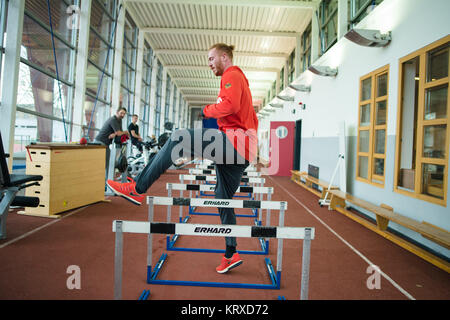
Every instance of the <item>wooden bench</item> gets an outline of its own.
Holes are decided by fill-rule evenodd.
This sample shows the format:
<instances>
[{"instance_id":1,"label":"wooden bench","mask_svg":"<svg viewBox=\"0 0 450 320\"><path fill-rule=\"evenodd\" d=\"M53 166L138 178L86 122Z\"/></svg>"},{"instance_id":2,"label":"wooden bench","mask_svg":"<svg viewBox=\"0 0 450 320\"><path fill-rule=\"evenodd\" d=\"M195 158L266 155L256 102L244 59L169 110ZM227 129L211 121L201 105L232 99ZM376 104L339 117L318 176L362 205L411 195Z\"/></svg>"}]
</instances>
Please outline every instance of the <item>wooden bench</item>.
<instances>
[{"instance_id":1,"label":"wooden bench","mask_svg":"<svg viewBox=\"0 0 450 320\"><path fill-rule=\"evenodd\" d=\"M329 187L329 183L325 181L315 178L311 176L306 172L302 172L294 170L291 170L292 175L291 180L318 196L322 199L324 199L328 188ZM322 190L321 192L314 188L313 184L320 186ZM339 188L336 186L331 186L330 190L336 190ZM329 194L326 199L330 199L331 195ZM301 180L304 179L304 182Z\"/></svg>"},{"instance_id":2,"label":"wooden bench","mask_svg":"<svg viewBox=\"0 0 450 320\"><path fill-rule=\"evenodd\" d=\"M330 190L331 197L330 204L330 209L338 211L361 224L426 260L444 270L450 273L450 264L446 261L415 245L395 235L387 230L389 222L391 221L409 229L419 233L424 237L450 250L450 232L426 222L420 222L402 215L395 213L393 209L387 205L383 204L379 206L338 190ZM348 210L346 203L350 203L356 206L376 214L376 225Z\"/></svg>"}]
</instances>

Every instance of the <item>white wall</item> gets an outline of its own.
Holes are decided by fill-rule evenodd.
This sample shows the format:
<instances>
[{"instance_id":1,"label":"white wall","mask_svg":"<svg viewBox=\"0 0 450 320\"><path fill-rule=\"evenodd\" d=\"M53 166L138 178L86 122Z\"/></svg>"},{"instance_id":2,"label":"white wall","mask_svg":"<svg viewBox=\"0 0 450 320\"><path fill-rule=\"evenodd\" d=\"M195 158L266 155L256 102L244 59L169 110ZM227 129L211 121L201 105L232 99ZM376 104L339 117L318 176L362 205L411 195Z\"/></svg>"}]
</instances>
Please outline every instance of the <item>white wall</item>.
<instances>
[{"instance_id":1,"label":"white wall","mask_svg":"<svg viewBox=\"0 0 450 320\"><path fill-rule=\"evenodd\" d=\"M433 204L393 192L393 187L395 156L395 137L396 133L399 59L448 35L450 30L450 0L385 0L354 28L369 29L377 29L383 32L392 31L392 42L384 48L374 48L358 46L345 38L341 39L313 64L338 68L338 75L334 77L321 77L307 71L301 74L294 82L296 84L311 85L311 92L296 92L294 102L284 103L284 108L267 118L260 120L260 130L269 130L271 121L302 119L302 143L301 170L307 169L308 161L314 161L320 168L321 177L331 176L336 162L334 155L339 149L333 146L338 143L338 123L345 120L347 139L355 144L357 133L359 86L360 77L389 64L389 93L387 127L388 142L386 146L386 180L384 188L380 188L354 180L355 170L352 159L346 159L353 167L347 168L347 184L354 195L378 204L381 198L393 207L396 211L419 221L427 221L450 231L450 208ZM434 245L419 236L409 235L419 241L448 256L450 251ZM356 145L347 150L349 158L356 158ZM299 101L306 105L306 109L301 111L298 106ZM294 115L291 111L293 106L297 110ZM447 199L450 199L450 190L447 190ZM450 181L446 183L449 189ZM305 150L307 145L310 150Z\"/></svg>"}]
</instances>

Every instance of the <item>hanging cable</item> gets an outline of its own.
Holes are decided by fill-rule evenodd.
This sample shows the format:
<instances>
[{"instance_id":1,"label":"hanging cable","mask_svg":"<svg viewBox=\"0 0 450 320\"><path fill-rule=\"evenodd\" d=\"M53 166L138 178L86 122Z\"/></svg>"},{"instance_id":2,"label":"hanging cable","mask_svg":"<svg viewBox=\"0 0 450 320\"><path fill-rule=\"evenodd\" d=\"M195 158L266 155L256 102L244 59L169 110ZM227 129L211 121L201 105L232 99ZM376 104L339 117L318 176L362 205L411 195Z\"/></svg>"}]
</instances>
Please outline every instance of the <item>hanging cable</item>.
<instances>
[{"instance_id":1,"label":"hanging cable","mask_svg":"<svg viewBox=\"0 0 450 320\"><path fill-rule=\"evenodd\" d=\"M65 139L66 143L68 142L67 131L64 115L64 110L62 100L61 86L59 76L58 66L56 53L54 37L51 14L50 4L50 0L47 0L48 13L49 19L50 29L52 44L56 74L59 93L59 97L61 109L63 123L64 127Z\"/></svg>"},{"instance_id":2,"label":"hanging cable","mask_svg":"<svg viewBox=\"0 0 450 320\"><path fill-rule=\"evenodd\" d=\"M121 9L122 9L122 4L121 2L117 11L116 19L113 25L113 29L111 35L110 42L108 47L107 54L104 65L102 71L95 99L93 108L91 112L90 119L87 132L85 137L89 140L89 133L91 129L92 120L98 100L98 96L99 96L103 79L105 72L106 66L108 62L113 40L114 40L114 36L116 29Z\"/></svg>"}]
</instances>

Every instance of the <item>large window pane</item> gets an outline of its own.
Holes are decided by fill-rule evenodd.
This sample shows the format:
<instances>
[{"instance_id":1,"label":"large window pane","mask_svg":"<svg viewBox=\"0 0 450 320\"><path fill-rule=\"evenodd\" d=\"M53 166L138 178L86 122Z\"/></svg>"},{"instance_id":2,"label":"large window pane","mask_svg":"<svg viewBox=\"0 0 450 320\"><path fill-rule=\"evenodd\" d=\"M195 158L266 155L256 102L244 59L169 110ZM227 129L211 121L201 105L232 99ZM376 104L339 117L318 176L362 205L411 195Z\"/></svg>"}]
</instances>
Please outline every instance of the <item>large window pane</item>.
<instances>
[{"instance_id":1,"label":"large window pane","mask_svg":"<svg viewBox=\"0 0 450 320\"><path fill-rule=\"evenodd\" d=\"M443 186L444 182L444 171L445 167L440 165L428 164L423 164L422 191L424 194L432 196L440 199L444 198Z\"/></svg>"},{"instance_id":2,"label":"large window pane","mask_svg":"<svg viewBox=\"0 0 450 320\"><path fill-rule=\"evenodd\" d=\"M376 125L385 125L386 123L386 101L381 101L376 103Z\"/></svg>"},{"instance_id":3,"label":"large window pane","mask_svg":"<svg viewBox=\"0 0 450 320\"><path fill-rule=\"evenodd\" d=\"M49 71L56 76L56 68L51 34L32 19L25 15L24 17L22 41L23 50L21 50L21 57L37 65L41 68ZM54 38L55 49L58 68L59 78L70 82L70 60L71 48L55 37Z\"/></svg>"},{"instance_id":4,"label":"large window pane","mask_svg":"<svg viewBox=\"0 0 450 320\"><path fill-rule=\"evenodd\" d=\"M115 1L114 0L106 1L101 1L93 0L92 3L91 8L90 27L95 29L101 36L109 42L111 31L112 33L113 17L114 17Z\"/></svg>"},{"instance_id":5,"label":"large window pane","mask_svg":"<svg viewBox=\"0 0 450 320\"><path fill-rule=\"evenodd\" d=\"M424 129L423 157L431 158L435 158L446 159L446 154L445 150L446 148L446 133L447 125L435 125L433 126L425 126Z\"/></svg>"},{"instance_id":6,"label":"large window pane","mask_svg":"<svg viewBox=\"0 0 450 320\"><path fill-rule=\"evenodd\" d=\"M360 132L359 139L360 143L359 144L359 152L369 152L370 134L368 130L361 130Z\"/></svg>"},{"instance_id":7,"label":"large window pane","mask_svg":"<svg viewBox=\"0 0 450 320\"><path fill-rule=\"evenodd\" d=\"M68 42L72 44L72 39L73 35L72 30L67 27L67 19L68 15L67 11L68 7L64 1L60 0L50 0L50 5L52 22L52 26L54 33L56 33ZM46 25L50 27L50 24L48 12L47 1L41 0L25 0L25 10ZM24 25L24 33L25 31L25 23ZM73 2L69 0L68 3Z\"/></svg>"},{"instance_id":8,"label":"large window pane","mask_svg":"<svg viewBox=\"0 0 450 320\"><path fill-rule=\"evenodd\" d=\"M448 85L432 88L426 90L425 112L424 115L425 120L441 119L447 117L447 105Z\"/></svg>"},{"instance_id":9,"label":"large window pane","mask_svg":"<svg viewBox=\"0 0 450 320\"><path fill-rule=\"evenodd\" d=\"M385 152L385 130L383 129L379 130L376 130L375 133L375 148L374 152L380 154L384 154Z\"/></svg>"},{"instance_id":10,"label":"large window pane","mask_svg":"<svg viewBox=\"0 0 450 320\"><path fill-rule=\"evenodd\" d=\"M103 74L100 70L90 63L89 62L87 66L86 79L86 89L89 93L95 97L98 93L98 98L106 101L110 102L110 86L111 78L107 74ZM101 87L99 86L101 81Z\"/></svg>"},{"instance_id":11,"label":"large window pane","mask_svg":"<svg viewBox=\"0 0 450 320\"><path fill-rule=\"evenodd\" d=\"M32 142L65 142L65 127L63 122L59 120L42 117L24 112L17 111L16 114L14 146L14 153L16 157L21 155L25 156L25 147ZM68 126L66 123L66 130Z\"/></svg>"},{"instance_id":12,"label":"large window pane","mask_svg":"<svg viewBox=\"0 0 450 320\"><path fill-rule=\"evenodd\" d=\"M373 79L369 78L362 81L361 97L361 101L363 101L367 100L371 98L371 86L372 80Z\"/></svg>"},{"instance_id":13,"label":"large window pane","mask_svg":"<svg viewBox=\"0 0 450 320\"><path fill-rule=\"evenodd\" d=\"M427 82L432 81L447 77L448 75L449 51L449 45L447 44L442 47L436 49L428 54L427 78Z\"/></svg>"},{"instance_id":14,"label":"large window pane","mask_svg":"<svg viewBox=\"0 0 450 320\"><path fill-rule=\"evenodd\" d=\"M388 77L387 73L386 73L377 77L377 97L381 97L387 95L387 89Z\"/></svg>"},{"instance_id":15,"label":"large window pane","mask_svg":"<svg viewBox=\"0 0 450 320\"><path fill-rule=\"evenodd\" d=\"M373 174L381 176L384 176L384 159L380 158L374 158L373 165Z\"/></svg>"},{"instance_id":16,"label":"large window pane","mask_svg":"<svg viewBox=\"0 0 450 320\"><path fill-rule=\"evenodd\" d=\"M359 163L358 172L358 176L365 179L368 179L368 157L364 156L359 156Z\"/></svg>"},{"instance_id":17,"label":"large window pane","mask_svg":"<svg viewBox=\"0 0 450 320\"><path fill-rule=\"evenodd\" d=\"M111 62L113 58L112 57L113 53L111 51L108 56L109 45L108 40L103 39L99 37L96 33L91 30L90 32L89 41L88 59L93 63L97 65L99 69L104 70L109 73L113 72L112 71L112 66ZM109 35L106 35L106 39L109 39Z\"/></svg>"},{"instance_id":18,"label":"large window pane","mask_svg":"<svg viewBox=\"0 0 450 320\"><path fill-rule=\"evenodd\" d=\"M370 124L371 119L370 108L370 104L368 104L360 106L360 126L362 127L369 126Z\"/></svg>"},{"instance_id":19,"label":"large window pane","mask_svg":"<svg viewBox=\"0 0 450 320\"><path fill-rule=\"evenodd\" d=\"M84 105L84 109L83 126L90 127L89 136L92 142L93 141L98 132L96 131L100 129L105 122L110 116L110 106L98 100L95 103L95 99L89 96L86 96ZM83 133L86 134L87 132Z\"/></svg>"},{"instance_id":20,"label":"large window pane","mask_svg":"<svg viewBox=\"0 0 450 320\"><path fill-rule=\"evenodd\" d=\"M68 87L62 83L60 83L61 91L59 90L57 80L23 63L20 63L19 74L19 82L17 102L17 106L26 109L47 115L62 118L64 112L67 121L67 101L69 97L66 95L70 92Z\"/></svg>"}]
</instances>

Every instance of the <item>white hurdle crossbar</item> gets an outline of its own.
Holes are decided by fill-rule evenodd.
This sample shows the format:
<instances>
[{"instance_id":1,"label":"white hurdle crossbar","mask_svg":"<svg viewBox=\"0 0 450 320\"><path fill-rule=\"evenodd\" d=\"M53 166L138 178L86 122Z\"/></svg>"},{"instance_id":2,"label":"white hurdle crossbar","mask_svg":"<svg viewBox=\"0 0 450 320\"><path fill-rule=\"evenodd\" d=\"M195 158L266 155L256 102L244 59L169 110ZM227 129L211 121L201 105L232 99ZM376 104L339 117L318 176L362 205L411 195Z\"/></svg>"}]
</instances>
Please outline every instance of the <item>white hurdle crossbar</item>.
<instances>
[{"instance_id":1,"label":"white hurdle crossbar","mask_svg":"<svg viewBox=\"0 0 450 320\"><path fill-rule=\"evenodd\" d=\"M216 175L216 171L211 169L189 169L189 174L194 175ZM252 171L248 172L244 171L243 173L243 177L260 177L261 175L261 173L260 172Z\"/></svg>"},{"instance_id":2,"label":"white hurdle crossbar","mask_svg":"<svg viewBox=\"0 0 450 320\"><path fill-rule=\"evenodd\" d=\"M185 180L198 181L217 182L216 176L195 175L180 175L179 177L181 181ZM265 179L264 178L248 177L242 177L240 182L257 183L265 183Z\"/></svg>"},{"instance_id":3,"label":"white hurdle crossbar","mask_svg":"<svg viewBox=\"0 0 450 320\"><path fill-rule=\"evenodd\" d=\"M172 197L172 191L180 191L180 198L183 198L183 191L190 191L190 198L192 198L192 191L203 192L215 192L215 185L207 184L199 184L167 183L166 188L168 191L168 197ZM270 187L239 186L236 192L237 193L243 192L255 194L260 198L256 200L263 200L263 194L267 194L267 200L271 202L271 196L274 192L274 188ZM170 222L171 216L171 208L172 207L168 206L167 211L167 222ZM182 206L180 206L179 215L180 223L182 218ZM270 214L270 209L267 209L267 217L269 220ZM259 221L263 220L260 211Z\"/></svg>"},{"instance_id":4,"label":"white hurdle crossbar","mask_svg":"<svg viewBox=\"0 0 450 320\"><path fill-rule=\"evenodd\" d=\"M302 274L300 299L307 299L309 278L310 250L310 242L315 236L315 228L284 227L284 214L280 214L280 227L245 226L237 225L220 225L198 224L176 223L157 223L153 222L153 217L154 205L177 205L186 206L193 202L203 206L211 206L227 208L243 208L246 204L248 208L251 205L266 208L278 209L283 212L287 206L286 202L257 201L218 199L213 200L205 199L171 198L167 197L147 197L147 202L149 206L149 221L132 221L114 220L112 228L115 233L115 249L114 294L115 299L121 299L122 291L123 249L123 233L139 233L148 235L147 265L149 270L151 270L152 260L152 233L209 236L257 237L278 238L277 269L278 277L281 279L283 239L298 239L303 240ZM158 280L161 282L171 280Z\"/></svg>"},{"instance_id":5,"label":"white hurdle crossbar","mask_svg":"<svg viewBox=\"0 0 450 320\"><path fill-rule=\"evenodd\" d=\"M199 164L198 164L194 167L197 169L204 169L211 170L215 169L215 165ZM256 168L250 165L245 170L245 172L256 172L257 170Z\"/></svg>"}]
</instances>

